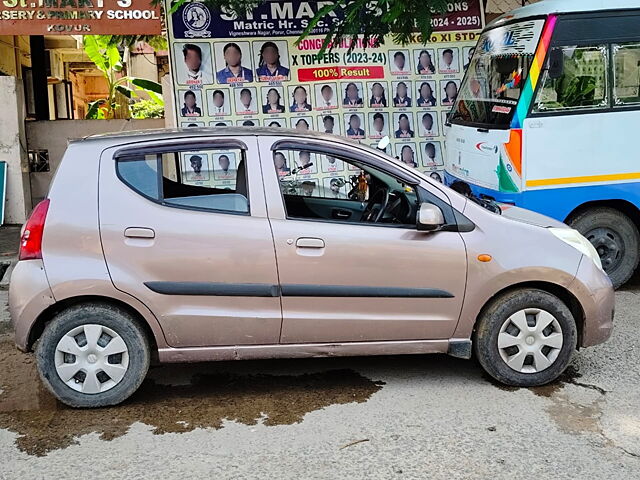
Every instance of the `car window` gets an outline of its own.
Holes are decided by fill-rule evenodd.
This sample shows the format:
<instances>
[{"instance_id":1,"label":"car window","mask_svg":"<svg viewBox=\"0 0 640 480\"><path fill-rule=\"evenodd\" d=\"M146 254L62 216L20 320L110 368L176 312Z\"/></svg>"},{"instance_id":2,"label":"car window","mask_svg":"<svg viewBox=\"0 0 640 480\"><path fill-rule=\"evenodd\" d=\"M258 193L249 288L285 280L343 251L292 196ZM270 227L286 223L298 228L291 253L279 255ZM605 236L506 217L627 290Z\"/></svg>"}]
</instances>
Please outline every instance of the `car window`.
<instances>
[{"instance_id":1,"label":"car window","mask_svg":"<svg viewBox=\"0 0 640 480\"><path fill-rule=\"evenodd\" d=\"M566 46L556 48L561 50L563 54L563 74L558 78L550 78L548 67L544 74L541 87L538 92L534 107L534 112L574 111L572 110L603 108L608 107L607 84L608 52L607 46L592 46L586 47Z\"/></svg>"},{"instance_id":2,"label":"car window","mask_svg":"<svg viewBox=\"0 0 640 480\"><path fill-rule=\"evenodd\" d=\"M640 43L633 43L635 44L617 45L613 46L614 67L615 71L614 80L614 99L616 105L636 105L640 104Z\"/></svg>"},{"instance_id":3,"label":"car window","mask_svg":"<svg viewBox=\"0 0 640 480\"><path fill-rule=\"evenodd\" d=\"M355 159L306 151L302 149L281 149L274 152L273 157L274 170L278 177L287 217L312 220L370 224L382 224L415 227L418 197L415 189L386 172L366 165Z\"/></svg>"},{"instance_id":4,"label":"car window","mask_svg":"<svg viewBox=\"0 0 640 480\"><path fill-rule=\"evenodd\" d=\"M249 207L244 152L239 149L202 149L191 151L177 151L118 159L117 166L118 176L133 189L152 200L167 205L211 211L235 213L249 213Z\"/></svg>"}]
</instances>

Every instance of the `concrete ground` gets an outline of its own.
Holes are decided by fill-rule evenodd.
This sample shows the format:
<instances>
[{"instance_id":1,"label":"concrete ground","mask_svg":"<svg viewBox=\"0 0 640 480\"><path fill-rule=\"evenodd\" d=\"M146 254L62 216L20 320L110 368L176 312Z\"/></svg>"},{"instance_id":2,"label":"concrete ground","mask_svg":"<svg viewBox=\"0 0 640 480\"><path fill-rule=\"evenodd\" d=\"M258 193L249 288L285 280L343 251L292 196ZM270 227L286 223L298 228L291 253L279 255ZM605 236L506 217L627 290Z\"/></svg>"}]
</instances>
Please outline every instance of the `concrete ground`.
<instances>
[{"instance_id":1,"label":"concrete ground","mask_svg":"<svg viewBox=\"0 0 640 480\"><path fill-rule=\"evenodd\" d=\"M172 478L387 479L392 478L467 479L508 478L615 479L640 478L640 362L640 288L636 285L617 293L616 332L607 344L578 352L561 382L535 389L502 388L487 379L476 363L442 356L423 356L264 361L154 367L139 392L121 407L98 410L71 410L60 405L40 386L31 356L19 352L13 347L6 315L6 291L0 293L0 479L97 477L105 479Z\"/></svg>"}]
</instances>

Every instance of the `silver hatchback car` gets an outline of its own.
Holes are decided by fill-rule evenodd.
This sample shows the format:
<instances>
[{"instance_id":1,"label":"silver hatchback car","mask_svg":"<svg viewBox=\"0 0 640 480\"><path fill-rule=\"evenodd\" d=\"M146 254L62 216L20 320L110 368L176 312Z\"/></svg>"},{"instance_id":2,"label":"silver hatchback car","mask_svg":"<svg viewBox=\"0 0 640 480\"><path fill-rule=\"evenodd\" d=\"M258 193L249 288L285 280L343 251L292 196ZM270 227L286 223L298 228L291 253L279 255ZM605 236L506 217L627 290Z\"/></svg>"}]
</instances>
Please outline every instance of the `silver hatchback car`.
<instances>
[{"instance_id":1,"label":"silver hatchback car","mask_svg":"<svg viewBox=\"0 0 640 480\"><path fill-rule=\"evenodd\" d=\"M266 358L438 353L468 358L475 354L486 371L499 382L519 386L541 385L559 377L576 349L604 342L612 331L614 292L592 245L577 232L546 217L509 206L499 206L457 193L382 152L340 137L275 129L223 128L219 129L162 130L92 137L70 143L47 197L34 210L23 230L19 260L10 285L10 306L18 348L27 351L35 348L38 368L44 383L60 401L75 407L96 407L120 403L135 392L145 377L152 356L163 363Z\"/></svg>"}]
</instances>

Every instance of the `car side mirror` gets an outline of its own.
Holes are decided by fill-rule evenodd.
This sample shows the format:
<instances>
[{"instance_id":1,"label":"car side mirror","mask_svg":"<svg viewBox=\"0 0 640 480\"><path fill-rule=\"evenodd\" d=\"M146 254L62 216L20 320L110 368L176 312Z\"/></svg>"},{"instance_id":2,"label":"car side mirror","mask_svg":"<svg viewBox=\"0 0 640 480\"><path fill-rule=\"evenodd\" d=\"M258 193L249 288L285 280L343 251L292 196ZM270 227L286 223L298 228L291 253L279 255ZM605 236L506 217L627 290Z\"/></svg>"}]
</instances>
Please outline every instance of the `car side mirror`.
<instances>
[{"instance_id":1,"label":"car side mirror","mask_svg":"<svg viewBox=\"0 0 640 480\"><path fill-rule=\"evenodd\" d=\"M432 203L422 203L419 208L417 222L417 231L435 231L442 227L445 223L444 215L441 209Z\"/></svg>"},{"instance_id":2,"label":"car side mirror","mask_svg":"<svg viewBox=\"0 0 640 480\"><path fill-rule=\"evenodd\" d=\"M548 63L549 78L556 79L562 77L564 73L564 55L563 50L559 48L555 48L550 51L549 56L549 65Z\"/></svg>"}]
</instances>

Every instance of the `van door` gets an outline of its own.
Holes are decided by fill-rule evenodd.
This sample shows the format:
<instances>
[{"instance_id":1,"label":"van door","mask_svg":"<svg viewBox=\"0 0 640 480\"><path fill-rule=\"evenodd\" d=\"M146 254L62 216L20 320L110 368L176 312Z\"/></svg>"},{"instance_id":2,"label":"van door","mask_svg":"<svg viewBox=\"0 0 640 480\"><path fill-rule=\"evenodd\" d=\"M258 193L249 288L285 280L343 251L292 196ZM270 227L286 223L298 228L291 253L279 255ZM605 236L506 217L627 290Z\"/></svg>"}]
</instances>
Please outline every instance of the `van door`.
<instances>
[{"instance_id":1,"label":"van door","mask_svg":"<svg viewBox=\"0 0 640 480\"><path fill-rule=\"evenodd\" d=\"M170 346L179 347L278 343L281 323L281 314L273 240L267 218L255 137L232 139L221 137L205 141L191 139L137 144L106 150L101 157L99 200L101 240L108 269L115 287L139 299L156 315Z\"/></svg>"},{"instance_id":2,"label":"van door","mask_svg":"<svg viewBox=\"0 0 640 480\"><path fill-rule=\"evenodd\" d=\"M382 178L393 187L387 211L397 211L396 220L405 223L385 224L361 220L369 215L365 209L371 202L358 200L349 195L349 178L359 173L356 161L367 154L361 149L346 150L346 155L311 153L311 162L320 168L330 156L339 156L345 167L331 177L294 175L299 158L306 158L307 142L295 147L272 150L274 137L260 138L260 151L269 215L274 237L282 296L283 321L281 343L335 342L432 339L448 339L453 334L459 318L466 282L466 250L458 232L418 233L415 222L416 194L384 172L371 170L371 175ZM432 199L445 206L445 202L431 194ZM282 154L290 166L282 166ZM326 148L336 149L334 144L325 143ZM278 173L273 162L280 164ZM400 192L408 195L400 200Z\"/></svg>"}]
</instances>

